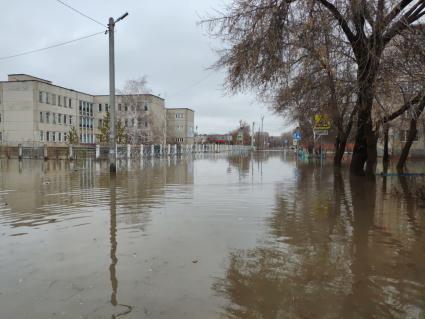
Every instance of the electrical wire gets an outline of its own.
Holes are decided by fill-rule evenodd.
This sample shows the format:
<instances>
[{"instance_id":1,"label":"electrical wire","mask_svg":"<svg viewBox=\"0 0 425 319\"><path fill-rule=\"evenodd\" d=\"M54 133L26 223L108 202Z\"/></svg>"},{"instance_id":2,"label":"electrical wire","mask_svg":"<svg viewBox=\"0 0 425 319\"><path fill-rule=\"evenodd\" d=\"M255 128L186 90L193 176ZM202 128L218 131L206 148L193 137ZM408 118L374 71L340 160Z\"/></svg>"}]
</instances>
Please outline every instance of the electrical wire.
<instances>
[{"instance_id":1,"label":"electrical wire","mask_svg":"<svg viewBox=\"0 0 425 319\"><path fill-rule=\"evenodd\" d=\"M210 76L214 74L214 71L210 71L207 75L202 78L198 80L194 83L180 90L169 95L167 96L169 97L173 97L193 88L197 86L203 82L203 81L207 80Z\"/></svg>"},{"instance_id":2,"label":"electrical wire","mask_svg":"<svg viewBox=\"0 0 425 319\"><path fill-rule=\"evenodd\" d=\"M72 43L102 34L104 34L104 31L102 31L75 39L68 41L59 43L45 47L20 53L11 55L9 56L0 57L0 61L31 54L39 52L58 47L66 45Z\"/></svg>"},{"instance_id":3,"label":"electrical wire","mask_svg":"<svg viewBox=\"0 0 425 319\"><path fill-rule=\"evenodd\" d=\"M102 26L102 27L106 27L106 25L94 19L87 15L75 8L64 2L60 0L56 0L56 1L70 9L86 18Z\"/></svg>"}]
</instances>

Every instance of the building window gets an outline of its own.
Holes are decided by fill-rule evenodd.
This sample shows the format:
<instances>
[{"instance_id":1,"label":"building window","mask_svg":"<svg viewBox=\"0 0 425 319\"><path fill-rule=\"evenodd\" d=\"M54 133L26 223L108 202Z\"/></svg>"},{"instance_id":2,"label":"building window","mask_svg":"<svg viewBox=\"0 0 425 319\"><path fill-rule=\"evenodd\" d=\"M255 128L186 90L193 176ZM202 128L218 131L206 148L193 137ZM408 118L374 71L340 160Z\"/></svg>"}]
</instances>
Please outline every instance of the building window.
<instances>
[{"instance_id":1,"label":"building window","mask_svg":"<svg viewBox=\"0 0 425 319\"><path fill-rule=\"evenodd\" d=\"M98 112L102 112L102 104L99 103L98 108Z\"/></svg>"},{"instance_id":2,"label":"building window","mask_svg":"<svg viewBox=\"0 0 425 319\"><path fill-rule=\"evenodd\" d=\"M63 124L66 125L67 123L67 116L65 113L63 116Z\"/></svg>"},{"instance_id":3,"label":"building window","mask_svg":"<svg viewBox=\"0 0 425 319\"><path fill-rule=\"evenodd\" d=\"M58 114L58 117L57 121L58 119L58 124L61 124L61 120L62 116L61 114Z\"/></svg>"},{"instance_id":4,"label":"building window","mask_svg":"<svg viewBox=\"0 0 425 319\"><path fill-rule=\"evenodd\" d=\"M58 106L62 106L61 97L62 96L58 95Z\"/></svg>"},{"instance_id":5,"label":"building window","mask_svg":"<svg viewBox=\"0 0 425 319\"><path fill-rule=\"evenodd\" d=\"M42 103L43 103L43 92L41 91L39 91L39 102Z\"/></svg>"},{"instance_id":6,"label":"building window","mask_svg":"<svg viewBox=\"0 0 425 319\"><path fill-rule=\"evenodd\" d=\"M68 107L71 108L72 108L72 100L70 97L68 100Z\"/></svg>"},{"instance_id":7,"label":"building window","mask_svg":"<svg viewBox=\"0 0 425 319\"><path fill-rule=\"evenodd\" d=\"M56 105L56 95L54 94L52 94L52 105Z\"/></svg>"},{"instance_id":8,"label":"building window","mask_svg":"<svg viewBox=\"0 0 425 319\"><path fill-rule=\"evenodd\" d=\"M107 104L105 104L105 108L106 112L109 112L109 105Z\"/></svg>"},{"instance_id":9,"label":"building window","mask_svg":"<svg viewBox=\"0 0 425 319\"><path fill-rule=\"evenodd\" d=\"M102 119L99 119L98 122L98 127L99 129L102 128Z\"/></svg>"},{"instance_id":10,"label":"building window","mask_svg":"<svg viewBox=\"0 0 425 319\"><path fill-rule=\"evenodd\" d=\"M141 127L142 125L142 119L140 118L138 118L138 124L137 122L138 127Z\"/></svg>"},{"instance_id":11,"label":"building window","mask_svg":"<svg viewBox=\"0 0 425 319\"><path fill-rule=\"evenodd\" d=\"M65 143L67 140L67 133L64 132L63 135L63 139Z\"/></svg>"},{"instance_id":12,"label":"building window","mask_svg":"<svg viewBox=\"0 0 425 319\"><path fill-rule=\"evenodd\" d=\"M64 95L63 100L64 104L63 102L64 107L67 107L67 99Z\"/></svg>"},{"instance_id":13,"label":"building window","mask_svg":"<svg viewBox=\"0 0 425 319\"><path fill-rule=\"evenodd\" d=\"M43 142L44 140L44 136L43 131L40 131L40 141Z\"/></svg>"},{"instance_id":14,"label":"building window","mask_svg":"<svg viewBox=\"0 0 425 319\"><path fill-rule=\"evenodd\" d=\"M128 119L125 119L125 127L128 127Z\"/></svg>"},{"instance_id":15,"label":"building window","mask_svg":"<svg viewBox=\"0 0 425 319\"><path fill-rule=\"evenodd\" d=\"M124 107L124 111L127 112L128 111L128 107L125 103Z\"/></svg>"},{"instance_id":16,"label":"building window","mask_svg":"<svg viewBox=\"0 0 425 319\"><path fill-rule=\"evenodd\" d=\"M49 93L45 93L46 99L46 104L50 104L50 94Z\"/></svg>"},{"instance_id":17,"label":"building window","mask_svg":"<svg viewBox=\"0 0 425 319\"><path fill-rule=\"evenodd\" d=\"M47 131L46 134L46 141L49 142L50 140L50 132Z\"/></svg>"},{"instance_id":18,"label":"building window","mask_svg":"<svg viewBox=\"0 0 425 319\"><path fill-rule=\"evenodd\" d=\"M52 134L52 141L55 142L56 142L56 136L55 132L52 132L51 136Z\"/></svg>"},{"instance_id":19,"label":"building window","mask_svg":"<svg viewBox=\"0 0 425 319\"><path fill-rule=\"evenodd\" d=\"M50 114L51 113L47 112L45 114L46 119L46 123L50 123Z\"/></svg>"},{"instance_id":20,"label":"building window","mask_svg":"<svg viewBox=\"0 0 425 319\"><path fill-rule=\"evenodd\" d=\"M62 133L60 132L58 132L58 141L61 142L62 140Z\"/></svg>"},{"instance_id":21,"label":"building window","mask_svg":"<svg viewBox=\"0 0 425 319\"><path fill-rule=\"evenodd\" d=\"M176 118L183 118L183 113L176 113Z\"/></svg>"},{"instance_id":22,"label":"building window","mask_svg":"<svg viewBox=\"0 0 425 319\"><path fill-rule=\"evenodd\" d=\"M144 111L148 111L148 106L146 102L144 106Z\"/></svg>"},{"instance_id":23,"label":"building window","mask_svg":"<svg viewBox=\"0 0 425 319\"><path fill-rule=\"evenodd\" d=\"M72 117L70 114L69 119L69 125L72 125Z\"/></svg>"},{"instance_id":24,"label":"building window","mask_svg":"<svg viewBox=\"0 0 425 319\"><path fill-rule=\"evenodd\" d=\"M122 111L122 107L121 103L118 103L118 110L121 111Z\"/></svg>"},{"instance_id":25,"label":"building window","mask_svg":"<svg viewBox=\"0 0 425 319\"><path fill-rule=\"evenodd\" d=\"M53 124L56 124L56 115L57 114L53 113L52 112Z\"/></svg>"}]
</instances>

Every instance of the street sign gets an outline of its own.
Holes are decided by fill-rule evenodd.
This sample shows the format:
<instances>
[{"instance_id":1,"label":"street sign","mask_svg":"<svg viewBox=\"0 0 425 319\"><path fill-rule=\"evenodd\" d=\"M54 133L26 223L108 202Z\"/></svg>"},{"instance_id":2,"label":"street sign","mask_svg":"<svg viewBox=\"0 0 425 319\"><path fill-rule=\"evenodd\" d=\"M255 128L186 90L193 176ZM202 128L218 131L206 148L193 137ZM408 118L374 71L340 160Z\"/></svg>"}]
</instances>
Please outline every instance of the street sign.
<instances>
[{"instance_id":1,"label":"street sign","mask_svg":"<svg viewBox=\"0 0 425 319\"><path fill-rule=\"evenodd\" d=\"M239 141L243 141L243 133L244 132L240 131L237 136L237 140Z\"/></svg>"},{"instance_id":2,"label":"street sign","mask_svg":"<svg viewBox=\"0 0 425 319\"><path fill-rule=\"evenodd\" d=\"M314 135L317 136L327 136L328 134L328 130L316 129L314 129Z\"/></svg>"},{"instance_id":3,"label":"street sign","mask_svg":"<svg viewBox=\"0 0 425 319\"><path fill-rule=\"evenodd\" d=\"M328 115L324 114L316 114L314 117L314 125L313 129L316 130L329 130L331 127L331 121Z\"/></svg>"},{"instance_id":4,"label":"street sign","mask_svg":"<svg viewBox=\"0 0 425 319\"><path fill-rule=\"evenodd\" d=\"M297 131L293 133L293 139L296 140L301 140L301 132Z\"/></svg>"}]
</instances>

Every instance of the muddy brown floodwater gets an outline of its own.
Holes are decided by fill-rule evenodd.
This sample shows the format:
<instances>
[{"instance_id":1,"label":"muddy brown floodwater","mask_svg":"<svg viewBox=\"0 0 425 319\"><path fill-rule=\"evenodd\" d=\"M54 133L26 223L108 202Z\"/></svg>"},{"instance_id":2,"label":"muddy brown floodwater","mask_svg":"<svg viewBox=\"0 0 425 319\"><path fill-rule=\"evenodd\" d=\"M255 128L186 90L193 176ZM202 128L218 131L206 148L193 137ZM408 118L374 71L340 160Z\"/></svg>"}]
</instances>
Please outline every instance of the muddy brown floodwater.
<instances>
[{"instance_id":1,"label":"muddy brown floodwater","mask_svg":"<svg viewBox=\"0 0 425 319\"><path fill-rule=\"evenodd\" d=\"M375 181L350 177L346 168L335 171L331 165L296 161L289 155L279 152L256 154L252 156L206 157L121 163L116 178L109 178L107 162L24 161L0 160L0 319L93 318L425 318L425 203L420 194L425 177L376 177ZM425 172L425 162L411 164L411 171Z\"/></svg>"}]
</instances>

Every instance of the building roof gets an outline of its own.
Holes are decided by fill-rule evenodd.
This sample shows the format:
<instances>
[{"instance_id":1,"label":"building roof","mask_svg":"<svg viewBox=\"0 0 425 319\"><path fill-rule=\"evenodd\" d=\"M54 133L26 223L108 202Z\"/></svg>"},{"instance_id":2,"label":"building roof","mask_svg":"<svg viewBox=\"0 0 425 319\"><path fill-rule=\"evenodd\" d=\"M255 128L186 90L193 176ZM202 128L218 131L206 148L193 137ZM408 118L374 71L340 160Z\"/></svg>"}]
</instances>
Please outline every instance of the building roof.
<instances>
[{"instance_id":1,"label":"building roof","mask_svg":"<svg viewBox=\"0 0 425 319\"><path fill-rule=\"evenodd\" d=\"M167 110L182 110L183 109L188 110L194 112L196 112L192 109L183 107L184 108L167 108Z\"/></svg>"},{"instance_id":2,"label":"building roof","mask_svg":"<svg viewBox=\"0 0 425 319\"><path fill-rule=\"evenodd\" d=\"M63 89L82 94L92 96L92 97L109 96L109 94L92 94L68 88L54 84L51 81L47 80L27 74L8 74L8 77L15 76L26 76L30 78L31 79L20 80L8 81L10 80L4 81L0 81L0 83L4 83L23 82L39 82ZM148 93L146 94L133 94L131 95L138 96L152 96L159 99L164 100L164 99L158 96ZM116 94L116 96L125 96L122 94Z\"/></svg>"}]
</instances>

